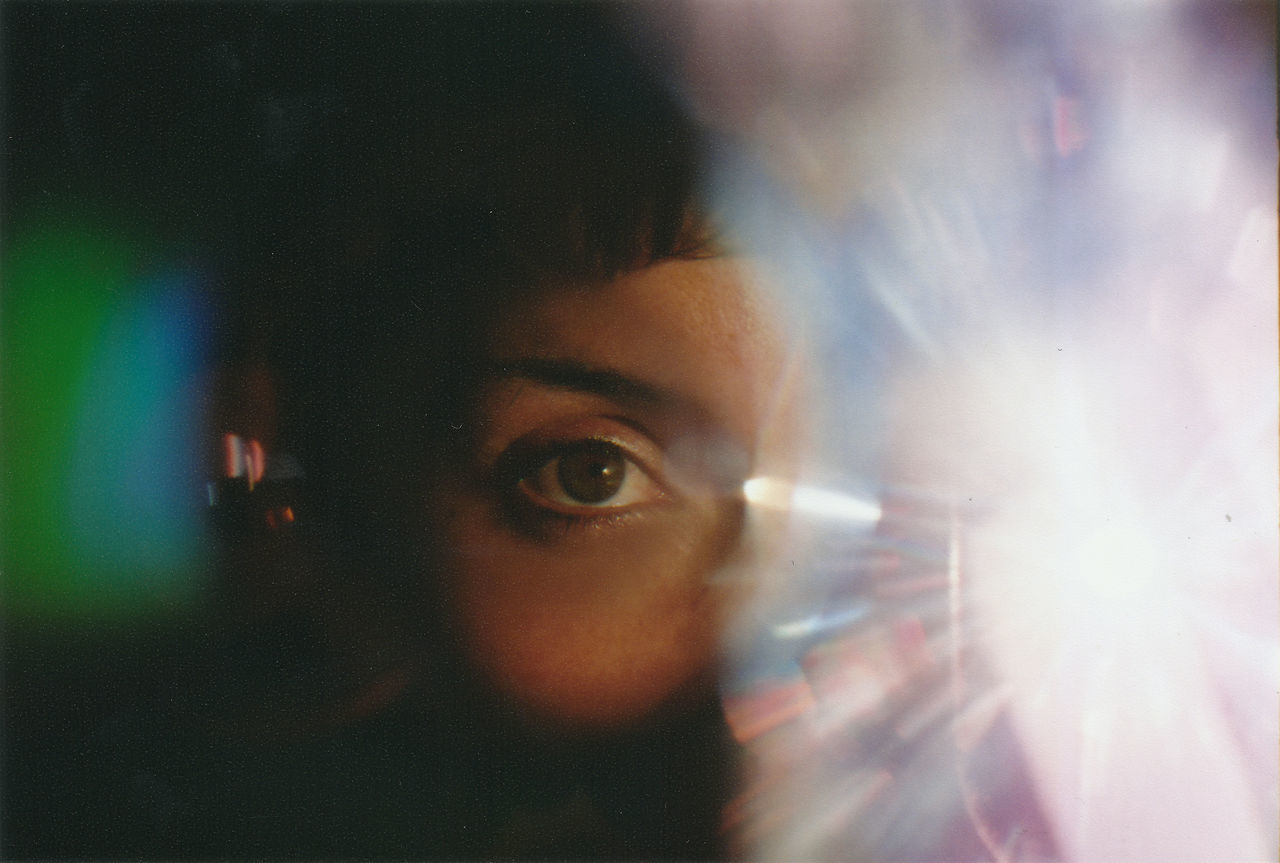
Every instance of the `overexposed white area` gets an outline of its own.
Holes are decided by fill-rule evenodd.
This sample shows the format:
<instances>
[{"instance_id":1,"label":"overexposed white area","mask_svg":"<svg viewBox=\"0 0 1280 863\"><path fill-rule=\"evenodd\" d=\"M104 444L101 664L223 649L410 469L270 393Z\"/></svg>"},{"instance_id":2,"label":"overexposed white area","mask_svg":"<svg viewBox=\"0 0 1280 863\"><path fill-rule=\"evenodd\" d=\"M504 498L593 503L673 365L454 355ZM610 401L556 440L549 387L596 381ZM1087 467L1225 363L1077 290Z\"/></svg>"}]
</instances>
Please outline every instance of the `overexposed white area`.
<instances>
[{"instance_id":1,"label":"overexposed white area","mask_svg":"<svg viewBox=\"0 0 1280 863\"><path fill-rule=\"evenodd\" d=\"M841 851L928 856L900 834L929 831L928 818L884 813L956 814L930 799L936 779L960 776L959 812L992 860L1247 861L1276 859L1280 669L1277 586L1277 217L1273 4L1262 2L909 2L677 3L649 26L669 55L673 82L708 128L718 202L741 238L772 263L779 300L808 318L817 403L804 479L755 477L744 491L752 506L792 514L781 605L752 611L785 646L759 671L761 651L739 650L739 678L763 679L788 666L804 697L757 745L774 771L755 800L748 855L764 859L839 858ZM983 801L988 772L970 770L965 741L1003 716L1017 743L1027 790L1047 825L1049 845L1025 846ZM906 622L926 633L928 651L894 664L869 660ZM874 705L912 704L891 735L859 749ZM857 670L815 679L839 643ZM949 536L944 561L912 533ZM902 749L888 766L876 762L889 740ZM939 832L937 854L960 833Z\"/></svg>"}]
</instances>

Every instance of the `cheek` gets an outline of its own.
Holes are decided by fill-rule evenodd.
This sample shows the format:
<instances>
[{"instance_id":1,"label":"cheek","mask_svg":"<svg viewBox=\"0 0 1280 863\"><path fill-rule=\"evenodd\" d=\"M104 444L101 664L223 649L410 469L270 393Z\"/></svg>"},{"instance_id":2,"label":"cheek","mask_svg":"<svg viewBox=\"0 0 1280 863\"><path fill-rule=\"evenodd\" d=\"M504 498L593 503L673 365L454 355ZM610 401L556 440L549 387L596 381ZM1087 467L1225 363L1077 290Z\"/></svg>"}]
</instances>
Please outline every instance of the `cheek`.
<instances>
[{"instance_id":1,"label":"cheek","mask_svg":"<svg viewBox=\"0 0 1280 863\"><path fill-rule=\"evenodd\" d=\"M471 662L491 683L542 719L592 726L620 725L640 718L714 673L718 649L719 621L729 599L724 588L711 585L711 577L736 536L736 518L722 506L709 504L656 515L640 524L589 529L572 538L545 545L509 533L480 509L459 514L450 532L455 555L451 563L456 613Z\"/></svg>"}]
</instances>

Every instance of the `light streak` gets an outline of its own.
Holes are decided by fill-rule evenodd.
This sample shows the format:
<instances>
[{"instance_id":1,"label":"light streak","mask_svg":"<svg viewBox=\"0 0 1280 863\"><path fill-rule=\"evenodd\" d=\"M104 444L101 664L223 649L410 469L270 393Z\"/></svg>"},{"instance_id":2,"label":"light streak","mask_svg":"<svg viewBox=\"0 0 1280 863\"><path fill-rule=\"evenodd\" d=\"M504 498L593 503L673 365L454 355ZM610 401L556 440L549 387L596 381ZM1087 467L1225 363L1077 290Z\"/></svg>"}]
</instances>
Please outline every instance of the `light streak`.
<instances>
[{"instance_id":1,"label":"light streak","mask_svg":"<svg viewBox=\"0 0 1280 863\"><path fill-rule=\"evenodd\" d=\"M795 514L858 524L873 524L881 518L881 509L878 503L852 494L800 484L769 477L752 477L743 483L743 495L749 504L769 509L787 511Z\"/></svg>"},{"instance_id":2,"label":"light streak","mask_svg":"<svg viewBox=\"0 0 1280 863\"><path fill-rule=\"evenodd\" d=\"M871 610L870 605L864 604L832 613L811 615L801 619L774 625L772 629L774 636L780 639L796 639L808 637L820 633L837 630L867 617Z\"/></svg>"}]
</instances>

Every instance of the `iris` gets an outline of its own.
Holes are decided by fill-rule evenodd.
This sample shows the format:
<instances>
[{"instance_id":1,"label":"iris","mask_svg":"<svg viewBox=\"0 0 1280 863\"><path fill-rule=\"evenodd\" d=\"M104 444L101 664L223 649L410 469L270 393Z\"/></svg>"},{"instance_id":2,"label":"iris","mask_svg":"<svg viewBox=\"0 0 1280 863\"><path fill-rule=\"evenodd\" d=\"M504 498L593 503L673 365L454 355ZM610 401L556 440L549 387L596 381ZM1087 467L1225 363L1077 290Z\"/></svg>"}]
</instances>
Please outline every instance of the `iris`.
<instances>
[{"instance_id":1,"label":"iris","mask_svg":"<svg viewBox=\"0 0 1280 863\"><path fill-rule=\"evenodd\" d=\"M617 446L598 441L587 441L559 458L556 473L560 486L568 497L581 504L597 504L605 502L616 495L621 487L627 471L627 461Z\"/></svg>"}]
</instances>

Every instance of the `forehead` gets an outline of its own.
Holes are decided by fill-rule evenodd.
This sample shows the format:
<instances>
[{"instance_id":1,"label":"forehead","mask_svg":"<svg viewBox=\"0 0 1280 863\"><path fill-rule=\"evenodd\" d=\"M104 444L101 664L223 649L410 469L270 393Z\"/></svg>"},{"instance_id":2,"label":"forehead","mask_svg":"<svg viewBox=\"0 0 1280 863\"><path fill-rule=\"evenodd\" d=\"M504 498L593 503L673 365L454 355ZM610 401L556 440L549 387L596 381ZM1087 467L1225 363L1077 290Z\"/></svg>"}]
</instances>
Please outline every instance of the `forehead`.
<instances>
[{"instance_id":1,"label":"forehead","mask_svg":"<svg viewBox=\"0 0 1280 863\"><path fill-rule=\"evenodd\" d=\"M782 364L782 335L777 314L772 314L751 280L748 264L733 257L697 260L668 260L598 285L576 285L543 289L520 298L501 311L489 352L500 365L531 359L573 363L586 368L612 372L672 396L741 438L752 440L768 395L776 387Z\"/></svg>"}]
</instances>

